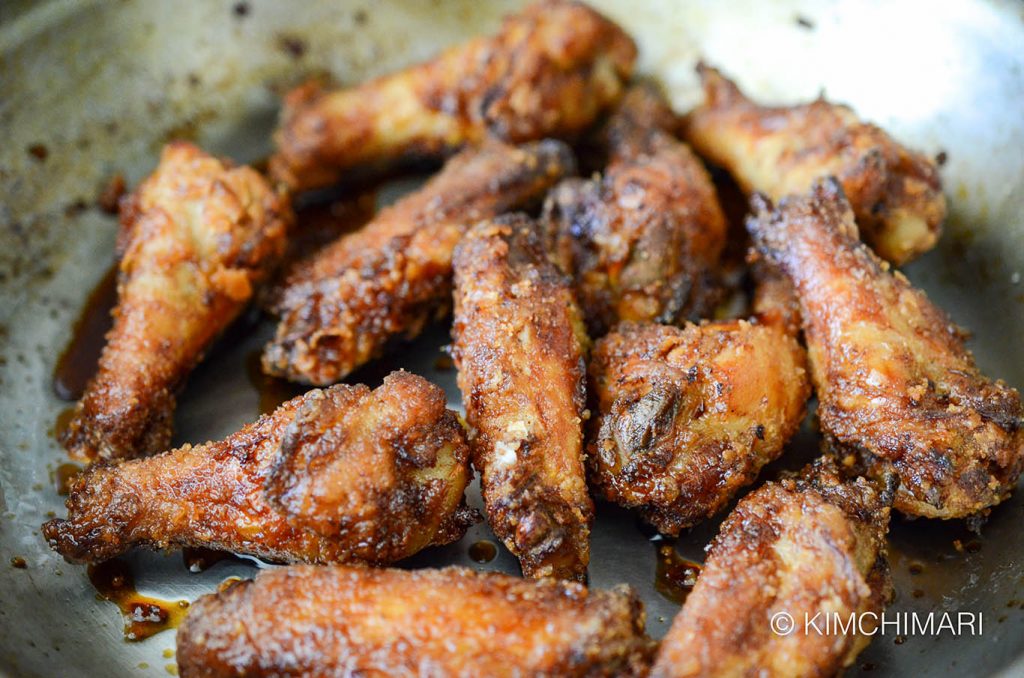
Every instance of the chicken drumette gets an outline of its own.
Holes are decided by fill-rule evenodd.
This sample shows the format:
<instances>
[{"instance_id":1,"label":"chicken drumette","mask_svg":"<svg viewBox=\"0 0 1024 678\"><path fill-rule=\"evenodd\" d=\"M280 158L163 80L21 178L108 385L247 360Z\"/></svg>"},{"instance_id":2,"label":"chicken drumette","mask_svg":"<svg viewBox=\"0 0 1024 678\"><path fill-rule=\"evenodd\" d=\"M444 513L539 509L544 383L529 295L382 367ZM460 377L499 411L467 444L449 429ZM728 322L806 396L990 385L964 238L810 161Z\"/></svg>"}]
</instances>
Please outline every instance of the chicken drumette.
<instances>
[{"instance_id":1,"label":"chicken drumette","mask_svg":"<svg viewBox=\"0 0 1024 678\"><path fill-rule=\"evenodd\" d=\"M177 637L177 660L183 676L365 676L641 676L652 645L644 633L643 605L627 586L607 591L589 590L576 582L528 581L496 573L478 573L464 568L412 571L361 568L294 566L260 573L255 580L241 583L194 603Z\"/></svg>"},{"instance_id":2,"label":"chicken drumette","mask_svg":"<svg viewBox=\"0 0 1024 678\"><path fill-rule=\"evenodd\" d=\"M589 559L589 534L594 510L585 481L581 426L585 411L585 365L586 333L567 280L545 256L533 221L519 214L477 224L459 245L455 255L455 313L453 354L469 423L474 464L481 474L481 486L490 526L520 560L525 575L583 579Z\"/></svg>"},{"instance_id":3,"label":"chicken drumette","mask_svg":"<svg viewBox=\"0 0 1024 678\"><path fill-rule=\"evenodd\" d=\"M843 479L835 460L825 456L806 469L800 478L769 482L740 501L709 548L709 555L696 584L660 646L651 678L742 677L831 676L848 666L868 643L892 591L885 542L895 477L877 485L862 478ZM849 634L836 631L837 621L848 626L852 614L860 615Z\"/></svg>"},{"instance_id":4,"label":"chicken drumette","mask_svg":"<svg viewBox=\"0 0 1024 678\"><path fill-rule=\"evenodd\" d=\"M747 192L761 191L774 199L807 191L815 180L830 175L838 178L850 200L862 238L882 257L894 263L902 264L934 246L947 210L937 169L930 159L899 144L878 127L860 121L849 108L820 99L808 104L788 107L762 107L748 100L733 83L711 68L699 66L707 100L686 118L685 137L700 154L728 170Z\"/></svg>"},{"instance_id":5,"label":"chicken drumette","mask_svg":"<svg viewBox=\"0 0 1024 678\"><path fill-rule=\"evenodd\" d=\"M293 399L223 441L179 448L150 458L93 466L76 479L67 502L69 518L50 520L42 529L52 548L71 561L99 562L114 557L137 545L155 547L198 546L254 555L274 561L391 563L432 544L446 544L461 537L471 518L462 496L469 479L468 448L456 414L446 409L444 391L418 376L399 371L390 375L378 389L344 385L313 391Z\"/></svg>"},{"instance_id":6,"label":"chicken drumette","mask_svg":"<svg viewBox=\"0 0 1024 678\"><path fill-rule=\"evenodd\" d=\"M298 190L334 183L345 170L361 165L385 163L412 157L438 157L491 135L513 143L577 134L587 128L603 110L618 99L632 71L637 49L630 38L616 25L582 3L564 0L544 0L507 19L496 36L478 38L447 51L433 60L349 89L326 91L317 83L306 84L287 95L281 126L276 135L278 150L270 165L273 176Z\"/></svg>"},{"instance_id":7,"label":"chicken drumette","mask_svg":"<svg viewBox=\"0 0 1024 678\"><path fill-rule=\"evenodd\" d=\"M284 250L286 231L293 215L287 198L274 192L257 172L209 156L191 144L180 142L165 147L158 168L122 205L121 219L118 303L96 375L91 380L61 441L74 457L116 459L141 456L164 450L170 443L176 394L212 342L241 311Z\"/></svg>"},{"instance_id":8,"label":"chicken drumette","mask_svg":"<svg viewBox=\"0 0 1024 678\"><path fill-rule=\"evenodd\" d=\"M444 314L450 308L452 251L470 223L540 199L547 189L574 167L573 155L565 144L550 140L516 147L494 141L464 151L446 164L443 170L421 188L380 213L362 230L343 236L294 268L280 289L273 296L268 307L281 317L275 338L264 350L263 367L267 373L313 384L328 384L344 378L354 369L382 353L391 341L416 336L430 319Z\"/></svg>"},{"instance_id":9,"label":"chicken drumette","mask_svg":"<svg viewBox=\"0 0 1024 678\"><path fill-rule=\"evenodd\" d=\"M965 345L963 332L921 293L858 240L854 214L837 181L827 180L817 183L808 196L783 200L775 211L764 198L754 198L755 215L747 225L761 254L788 274L798 294L809 353L812 377L820 403L818 411L822 429L832 444L856 453L872 475L894 468L901 480L894 506L905 514L952 519L972 515L1004 500L1013 489L1024 467L1024 434L1020 394L1001 381L992 381L981 374Z\"/></svg>"},{"instance_id":10,"label":"chicken drumette","mask_svg":"<svg viewBox=\"0 0 1024 678\"><path fill-rule=\"evenodd\" d=\"M671 134L676 119L667 104L652 86L636 86L627 93L602 134L610 161L601 180L568 179L555 188L547 200L543 222L557 263L575 279L576 292L592 336L601 336L619 321L651 321L674 324L709 316L716 296L713 275L725 242L726 225L711 179L700 160Z\"/></svg>"}]
</instances>

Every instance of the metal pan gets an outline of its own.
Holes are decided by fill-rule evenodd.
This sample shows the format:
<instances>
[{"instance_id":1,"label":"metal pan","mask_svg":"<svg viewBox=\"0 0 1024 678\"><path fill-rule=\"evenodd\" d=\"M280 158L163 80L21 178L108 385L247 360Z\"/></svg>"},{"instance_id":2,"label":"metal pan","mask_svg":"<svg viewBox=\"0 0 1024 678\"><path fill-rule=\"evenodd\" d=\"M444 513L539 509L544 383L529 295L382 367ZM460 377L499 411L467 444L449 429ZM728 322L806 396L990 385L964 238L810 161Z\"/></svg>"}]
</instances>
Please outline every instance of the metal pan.
<instances>
[{"instance_id":1,"label":"metal pan","mask_svg":"<svg viewBox=\"0 0 1024 678\"><path fill-rule=\"evenodd\" d=\"M165 674L174 633L126 644L117 608L97 600L82 568L68 565L46 549L38 529L49 513L64 510L48 476L65 457L49 433L63 404L51 393L50 374L85 298L112 260L115 220L90 207L105 178L122 171L133 184L154 166L160 144L170 137L192 137L208 149L246 162L266 156L279 90L315 72L329 71L343 82L355 82L429 56L443 46L495 27L500 16L518 3L401 0L282 3L259 0L212 2L7 2L0 8L0 674L39 676ZM596 4L632 32L641 46L641 69L663 81L681 110L699 97L692 68L699 54L732 75L755 97L781 102L809 99L823 90L831 99L845 101L910 145L949 158L942 171L953 210L940 246L905 272L975 335L971 345L983 370L1024 388L1024 365L1019 356L1024 318L1024 4L1009 2L709 2L597 0ZM959 523L894 520L892 536L897 611L981 612L984 620L982 636L877 637L850 675L1024 675L1024 499L1021 494L995 510L977 539ZM267 326L258 327L221 346L190 382L177 415L178 443L218 438L256 416L258 396L246 379L245 358L266 337ZM654 590L656 550L628 512L601 505L594 537L590 582L601 587L624 581L636 587L647 603L649 631L660 637L679 607ZM229 575L248 576L254 566L226 560L198 575L187 572L177 555L134 555L138 589L167 599L195 598ZM396 359L359 376L370 381L399 364L441 383L457 405L453 374L434 365L448 330L442 325ZM454 563L515 572L515 562L505 551L483 566L469 558L468 546L489 533L477 525L462 543L420 555L411 566ZM679 551L697 560L717 525L713 521L680 538ZM782 463L792 467L814 449L814 435L803 434ZM26 569L9 566L12 557L24 558Z\"/></svg>"}]
</instances>

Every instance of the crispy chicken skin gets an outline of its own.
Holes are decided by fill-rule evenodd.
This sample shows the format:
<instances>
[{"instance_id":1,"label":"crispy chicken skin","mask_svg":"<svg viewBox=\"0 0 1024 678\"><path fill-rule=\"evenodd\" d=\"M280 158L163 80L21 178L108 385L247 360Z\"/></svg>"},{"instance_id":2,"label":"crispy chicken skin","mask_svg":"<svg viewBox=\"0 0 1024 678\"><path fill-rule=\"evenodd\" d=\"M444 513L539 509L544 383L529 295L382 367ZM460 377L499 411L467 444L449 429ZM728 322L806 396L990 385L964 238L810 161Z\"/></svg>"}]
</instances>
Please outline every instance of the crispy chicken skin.
<instances>
[{"instance_id":1,"label":"crispy chicken skin","mask_svg":"<svg viewBox=\"0 0 1024 678\"><path fill-rule=\"evenodd\" d=\"M445 52L433 60L349 89L326 91L316 83L304 84L286 97L281 125L275 137L278 149L270 164L272 175L298 191L335 183L344 171L359 165L385 163L412 157L438 157L491 135L516 144L551 136L572 136L587 128L600 113L619 98L637 57L635 44L619 27L582 3L563 0L547 0L530 5L522 13L506 19L498 35L478 38Z\"/></svg>"},{"instance_id":2,"label":"crispy chicken skin","mask_svg":"<svg viewBox=\"0 0 1024 678\"><path fill-rule=\"evenodd\" d=\"M837 177L851 202L861 237L883 258L899 265L932 248L938 239L947 208L937 168L930 159L899 144L878 127L860 121L849 108L820 99L808 104L786 107L762 107L748 100L732 82L710 67L698 66L707 101L689 115L684 126L686 139L700 154L731 172L745 192L761 191L776 200L791 194L803 194L816 179L831 175Z\"/></svg>"},{"instance_id":3,"label":"crispy chicken skin","mask_svg":"<svg viewBox=\"0 0 1024 678\"><path fill-rule=\"evenodd\" d=\"M710 177L700 160L670 133L676 121L667 103L652 86L636 86L629 90L605 130L610 161L601 180L567 179L554 189L546 202L543 222L558 264L575 279L575 288L592 336L601 336L619 321L649 321L674 324L709 316L716 298L712 274L726 241L726 223Z\"/></svg>"},{"instance_id":4,"label":"crispy chicken skin","mask_svg":"<svg viewBox=\"0 0 1024 678\"><path fill-rule=\"evenodd\" d=\"M721 510L740 489L752 483L764 465L778 457L802 421L810 391L805 352L783 321L767 315L750 320L728 320L678 328L664 325L624 323L596 343L589 368L591 386L599 414L591 424L587 447L591 484L596 493L625 507L638 507L642 516L663 534L674 535Z\"/></svg>"},{"instance_id":5,"label":"crispy chicken skin","mask_svg":"<svg viewBox=\"0 0 1024 678\"><path fill-rule=\"evenodd\" d=\"M519 559L525 576L584 579L589 559L589 536L594 510L586 485L582 448L582 420L585 415L585 352L588 341L568 281L545 256L533 221L522 215L511 215L477 224L457 247L455 255L455 310L453 355L471 432L472 461L481 474L481 487L489 522L495 533Z\"/></svg>"},{"instance_id":6,"label":"crispy chicken skin","mask_svg":"<svg viewBox=\"0 0 1024 678\"><path fill-rule=\"evenodd\" d=\"M469 224L539 199L558 179L575 168L571 150L560 142L548 140L516 147L492 141L451 158L442 171L419 190L381 212L362 230L342 237L293 269L269 307L281 317L275 338L264 348L263 371L297 381L324 385L343 379L355 368L380 355L393 339L415 337L430 319L444 314L450 308L452 251Z\"/></svg>"},{"instance_id":7,"label":"crispy chicken skin","mask_svg":"<svg viewBox=\"0 0 1024 678\"><path fill-rule=\"evenodd\" d=\"M172 546L199 546L253 555L274 561L390 563L408 556L427 545L451 542L461 537L469 522L461 501L468 478L468 447L453 414L443 408L444 392L418 376L398 371L386 378L383 385L372 392L365 386L339 385L301 395L220 442L181 448L145 459L93 466L76 479L67 502L69 518L51 520L42 527L51 547L70 561L100 562L138 545L165 548Z\"/></svg>"},{"instance_id":8,"label":"crispy chicken skin","mask_svg":"<svg viewBox=\"0 0 1024 678\"><path fill-rule=\"evenodd\" d=\"M817 183L808 196L784 200L775 211L764 198L753 199L755 215L747 225L762 256L780 266L792 281L799 296L814 385L820 402L818 413L824 434L858 454L873 474L893 466L901 481L894 507L909 515L952 519L972 515L1007 498L1024 468L1024 439L1021 398L1015 389L981 375L964 343L964 334L925 295L858 241L854 216L838 182L828 180Z\"/></svg>"},{"instance_id":9,"label":"crispy chicken skin","mask_svg":"<svg viewBox=\"0 0 1024 678\"><path fill-rule=\"evenodd\" d=\"M661 644L651 676L657 678L756 676L832 676L851 664L871 638L855 631L848 634L805 631L803 619L835 614L846 624L852 613L880 615L892 595L885 541L895 477L885 484L874 484L862 478L843 480L833 459L826 456L804 471L803 477L767 483L738 503L709 547L709 555L695 586ZM773 632L772 619L781 612L792 616L794 628L788 635ZM871 616L862 616L863 630L868 633ZM818 627L824 629L824 620L819 618Z\"/></svg>"},{"instance_id":10,"label":"crispy chicken skin","mask_svg":"<svg viewBox=\"0 0 1024 678\"><path fill-rule=\"evenodd\" d=\"M383 552L409 555L434 542L447 543L461 537L461 523L451 520L463 503L463 492L470 479L469 450L456 413L447 409L445 391L420 377L401 370L389 376L382 387L372 391L363 385L322 391L311 404L298 410L282 441L281 451L266 481L266 497L293 525L325 536L375 544Z\"/></svg>"},{"instance_id":11,"label":"crispy chicken skin","mask_svg":"<svg viewBox=\"0 0 1024 678\"><path fill-rule=\"evenodd\" d=\"M254 580L233 585L225 591L201 598L192 607L177 636L177 661L182 677L253 676L453 676L469 678L479 676L641 676L651 645L645 634L643 604L628 586L605 591L589 590L580 584L556 581L528 581L497 573L480 573L464 568L410 571L365 568L293 566L260 572Z\"/></svg>"},{"instance_id":12,"label":"crispy chicken skin","mask_svg":"<svg viewBox=\"0 0 1024 678\"><path fill-rule=\"evenodd\" d=\"M256 171L214 158L189 143L179 142L165 146L157 170L139 186L122 208L121 219L118 302L97 373L90 382L61 441L74 457L116 459L141 456L164 450L170 443L176 394L211 343L242 310L284 250L287 227L293 219L288 199L272 190Z\"/></svg>"}]
</instances>

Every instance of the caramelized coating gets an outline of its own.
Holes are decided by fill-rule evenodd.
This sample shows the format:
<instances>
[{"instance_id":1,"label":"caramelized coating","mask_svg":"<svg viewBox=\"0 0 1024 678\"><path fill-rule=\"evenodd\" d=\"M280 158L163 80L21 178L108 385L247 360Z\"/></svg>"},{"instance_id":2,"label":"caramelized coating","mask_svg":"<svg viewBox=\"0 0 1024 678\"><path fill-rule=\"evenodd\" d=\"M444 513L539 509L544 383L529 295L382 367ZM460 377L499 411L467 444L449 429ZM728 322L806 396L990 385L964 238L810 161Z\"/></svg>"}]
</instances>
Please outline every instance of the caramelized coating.
<instances>
[{"instance_id":1,"label":"caramelized coating","mask_svg":"<svg viewBox=\"0 0 1024 678\"><path fill-rule=\"evenodd\" d=\"M739 490L753 482L763 465L777 458L802 421L810 388L804 350L781 322L728 320L678 328L663 325L624 323L596 344L590 365L590 381L600 413L592 424L587 450L593 488L607 499L627 507L639 507L642 516L664 534L675 535L721 510Z\"/></svg>"},{"instance_id":2,"label":"caramelized coating","mask_svg":"<svg viewBox=\"0 0 1024 678\"><path fill-rule=\"evenodd\" d=\"M709 556L695 586L661 644L651 676L655 678L755 676L831 676L852 663L871 637L856 631L844 635L831 626L832 633L805 631L804 620L820 615L817 627L825 630L824 615L834 615L845 624L853 613L880 615L892 595L885 541L894 482L879 486L862 479L843 480L833 459L823 458L804 471L803 478L768 483L740 501L709 548ZM780 612L790 615L795 625L789 634L774 632L772 622ZM863 632L871 632L871 615L861 616Z\"/></svg>"},{"instance_id":3,"label":"caramelized coating","mask_svg":"<svg viewBox=\"0 0 1024 678\"><path fill-rule=\"evenodd\" d=\"M429 545L447 543L460 538L469 522L461 500L468 478L468 447L452 413L443 409L444 392L420 377L399 371L386 378L383 385L372 392L365 386L340 385L299 396L222 441L181 448L148 458L111 465L96 464L75 479L67 504L69 518L51 520L42 527L50 547L71 561L100 562L140 545L153 547L198 546L254 555L272 561L393 563Z\"/></svg>"},{"instance_id":4,"label":"caramelized coating","mask_svg":"<svg viewBox=\"0 0 1024 678\"><path fill-rule=\"evenodd\" d=\"M343 567L295 566L260 572L256 578L196 601L177 635L177 660L182 677L253 676L495 676L641 676L651 643L644 634L643 605L632 590L624 586L608 591L589 590L580 584L554 581L528 581L496 573L479 573L463 568L411 571Z\"/></svg>"},{"instance_id":5,"label":"caramelized coating","mask_svg":"<svg viewBox=\"0 0 1024 678\"><path fill-rule=\"evenodd\" d=\"M954 519L974 514L1007 498L1024 468L1024 437L1020 394L1004 383L983 377L965 346L963 334L925 295L858 241L854 217L837 181L817 183L809 196L784 200L775 212L764 199L754 199L756 217L748 220L748 228L764 258L779 265L793 282L799 298L815 388L820 402L818 413L823 431L838 443L859 454L871 473L878 474L893 466L902 481L894 506L908 515Z\"/></svg>"},{"instance_id":6,"label":"caramelized coating","mask_svg":"<svg viewBox=\"0 0 1024 678\"><path fill-rule=\"evenodd\" d=\"M506 19L498 35L478 38L445 52L433 60L349 89L326 91L316 82L304 85L287 95L281 126L275 137L279 150L270 163L272 176L298 190L327 185L337 180L345 170L368 163L377 164L413 157L438 157L491 135L512 143L577 134L588 127L602 111L618 99L631 73L636 56L635 44L619 27L582 3L565 0L543 0Z\"/></svg>"},{"instance_id":7,"label":"caramelized coating","mask_svg":"<svg viewBox=\"0 0 1024 678\"><path fill-rule=\"evenodd\" d=\"M361 230L344 236L297 266L269 306L281 317L275 338L264 348L263 367L267 373L313 384L328 384L346 377L353 369L380 355L394 339L415 337L430 319L445 314L450 305L452 252L468 226L476 220L493 216L540 198L551 185L575 166L570 149L560 142L551 140L515 147L494 141L464 152L449 161L442 171L419 190L384 210Z\"/></svg>"},{"instance_id":8,"label":"caramelized coating","mask_svg":"<svg viewBox=\"0 0 1024 678\"><path fill-rule=\"evenodd\" d=\"M567 281L546 257L529 217L510 215L474 226L455 251L455 312L453 353L471 434L472 461L481 474L481 487L490 526L520 561L525 576L583 579L589 560L589 535L594 511L585 480L581 426L585 411L585 352L588 339Z\"/></svg>"},{"instance_id":9,"label":"caramelized coating","mask_svg":"<svg viewBox=\"0 0 1024 678\"><path fill-rule=\"evenodd\" d=\"M558 264L575 278L576 290L592 336L602 335L619 321L652 321L673 324L710 315L716 298L713 273L726 240L726 223L711 180L701 161L669 132L676 121L665 100L652 87L636 86L626 94L618 111L611 118L605 131L610 161L602 180L569 179L561 183L547 199L544 222Z\"/></svg>"},{"instance_id":10,"label":"caramelized coating","mask_svg":"<svg viewBox=\"0 0 1024 678\"><path fill-rule=\"evenodd\" d=\"M776 199L807 191L816 178L837 176L852 205L861 237L882 257L896 264L904 263L935 246L947 211L937 168L930 159L897 143L880 128L860 121L849 108L819 99L808 104L788 107L763 107L748 100L735 85L713 69L703 66L699 66L707 101L689 115L685 127L686 138L699 153L731 172L745 192L761 191Z\"/></svg>"},{"instance_id":11,"label":"caramelized coating","mask_svg":"<svg viewBox=\"0 0 1024 678\"><path fill-rule=\"evenodd\" d=\"M420 377L401 370L387 377L382 387L372 391L364 386L337 388L319 393L308 405L299 409L285 432L280 453L266 481L266 498L296 527L307 529L328 538L342 537L360 543L379 542L373 547L387 553L409 555L434 542L447 543L461 537L461 523L445 519L456 514L463 502L463 491L470 479L469 451L457 414L447 409L445 391Z\"/></svg>"},{"instance_id":12,"label":"caramelized coating","mask_svg":"<svg viewBox=\"0 0 1024 678\"><path fill-rule=\"evenodd\" d=\"M118 302L97 373L89 384L61 441L72 455L83 458L118 459L150 454L166 449L171 438L175 396L210 344L244 308L254 291L283 252L287 228L293 217L288 199L272 191L257 171L213 158L191 144L180 142L165 146L157 170L141 184L122 209L121 220Z\"/></svg>"}]
</instances>

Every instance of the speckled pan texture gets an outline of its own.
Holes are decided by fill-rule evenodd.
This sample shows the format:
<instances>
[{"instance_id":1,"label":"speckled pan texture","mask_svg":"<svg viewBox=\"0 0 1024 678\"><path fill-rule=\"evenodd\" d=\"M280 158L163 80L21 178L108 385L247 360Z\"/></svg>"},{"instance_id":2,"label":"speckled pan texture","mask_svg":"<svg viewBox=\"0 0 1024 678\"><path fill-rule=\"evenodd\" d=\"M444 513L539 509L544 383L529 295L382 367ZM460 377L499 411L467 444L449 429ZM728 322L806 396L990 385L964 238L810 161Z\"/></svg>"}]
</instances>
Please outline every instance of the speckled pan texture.
<instances>
[{"instance_id":1,"label":"speckled pan texture","mask_svg":"<svg viewBox=\"0 0 1024 678\"><path fill-rule=\"evenodd\" d=\"M328 2L22 1L6 0L0 11L0 675L166 675L173 662L173 631L137 643L124 643L118 609L95 598L83 568L67 564L46 547L38 528L50 512L64 513L49 474L66 458L49 431L65 404L52 395L50 374L85 298L112 261L116 221L91 206L103 181L119 171L133 184L154 167L162 142L173 137L192 138L208 149L246 162L266 156L280 91L313 73L326 72L352 84L432 55L442 47L492 28L515 2L389 0ZM651 0L594 0L638 39L641 70L660 79L681 111L699 97L693 66L700 56L730 74L752 95L768 102L796 102L824 92L928 154L947 154L942 172L952 212L939 247L905 269L907 276L974 334L970 344L983 371L1024 388L1024 154L1024 5L1017 2L795 2ZM1024 675L1024 494L995 509L978 538L958 523L893 520L894 611L982 612L982 637L877 637L847 675ZM269 335L263 326L233 346L224 346L194 374L178 409L176 443L220 438L256 416L257 396L246 378L245 360ZM630 514L599 504L589 574L593 586L631 583L647 603L649 631L660 637L678 608L654 589L656 551ZM139 590L161 597L194 599L230 575L250 576L251 565L226 560L198 575L187 572L178 554L133 556ZM427 333L411 350L360 375L369 382L402 365L443 385L456 407L455 372L435 367L448 330L443 325ZM456 563L515 572L515 560L505 550L485 566L469 559L469 545L490 534L479 524L458 544L420 554L410 566ZM697 560L718 525L713 520L682 536L677 548ZM802 433L782 462L796 468L814 449L814 436ZM24 557L26 569L11 566L12 557Z\"/></svg>"}]
</instances>

